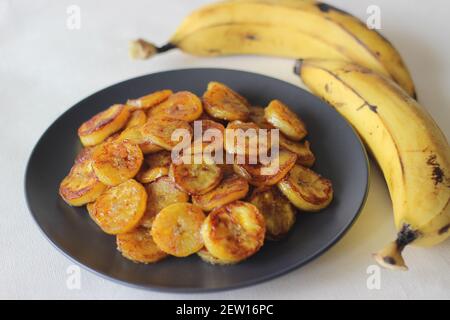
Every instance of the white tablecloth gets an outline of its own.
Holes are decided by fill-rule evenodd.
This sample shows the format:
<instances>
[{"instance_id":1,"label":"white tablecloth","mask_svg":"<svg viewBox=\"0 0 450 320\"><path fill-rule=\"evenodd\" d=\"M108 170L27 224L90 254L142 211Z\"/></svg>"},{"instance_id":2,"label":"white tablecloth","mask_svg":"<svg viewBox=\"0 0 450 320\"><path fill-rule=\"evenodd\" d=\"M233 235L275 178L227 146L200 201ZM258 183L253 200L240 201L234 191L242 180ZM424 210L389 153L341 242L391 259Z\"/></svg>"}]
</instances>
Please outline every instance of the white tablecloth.
<instances>
[{"instance_id":1,"label":"white tablecloth","mask_svg":"<svg viewBox=\"0 0 450 320\"><path fill-rule=\"evenodd\" d=\"M450 298L450 241L431 249L407 248L405 257L410 267L410 272L381 271L380 289L368 289L367 284L367 268L374 263L370 255L395 236L389 197L384 181L377 167L372 165L371 189L366 207L355 225L341 241L325 254L306 266L274 280L255 286L234 291L196 295L159 293L131 288L105 280L85 270L81 270L81 289L71 289L67 287L68 269L72 263L49 244L33 221L25 203L23 184L25 166L33 146L47 127L64 111L81 99L102 88L125 79L162 70L191 67L221 67L252 71L299 84L299 80L292 73L292 60L259 57L197 58L175 51L144 62L131 61L127 55L127 41L139 36L148 38L160 44L166 40L186 14L206 1L200 0L128 1L90 0L0 0L0 168L1 172L0 191L0 298L91 298L95 299L116 298L156 299L215 298L235 299L242 298L309 298L314 299L367 298L382 299L405 298ZM381 9L382 33L388 37L402 53L415 79L420 100L434 117L449 138L450 134L450 44L448 39L450 4L447 0L414 1L410 0L335 0L330 2L364 18L368 5L377 4ZM78 5L81 10L81 29L69 30L66 25L67 9L70 5Z\"/></svg>"}]
</instances>

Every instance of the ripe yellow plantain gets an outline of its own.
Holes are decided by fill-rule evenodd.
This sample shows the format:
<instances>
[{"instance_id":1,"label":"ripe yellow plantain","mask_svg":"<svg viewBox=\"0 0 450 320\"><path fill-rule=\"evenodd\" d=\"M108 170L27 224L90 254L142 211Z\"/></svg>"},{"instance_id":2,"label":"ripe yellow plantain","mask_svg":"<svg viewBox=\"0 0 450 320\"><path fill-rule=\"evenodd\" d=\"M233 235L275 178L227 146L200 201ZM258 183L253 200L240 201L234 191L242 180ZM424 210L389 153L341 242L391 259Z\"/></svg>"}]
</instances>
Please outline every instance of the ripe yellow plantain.
<instances>
[{"instance_id":1,"label":"ripe yellow plantain","mask_svg":"<svg viewBox=\"0 0 450 320\"><path fill-rule=\"evenodd\" d=\"M376 31L367 28L366 24L350 14L322 2L309 1L263 0L235 0L233 1L222 1L206 5L193 12L185 18L167 44L159 48L148 42L141 40L132 43L132 50L139 53L138 58L146 58L176 48L191 54L203 56L211 56L241 54L251 54L297 58L311 58L334 59L357 63L392 79L405 89L410 96L415 97L414 85L409 72L400 55L390 42Z\"/></svg>"},{"instance_id":2,"label":"ripe yellow plantain","mask_svg":"<svg viewBox=\"0 0 450 320\"><path fill-rule=\"evenodd\" d=\"M403 90L390 79L358 65L336 61L312 60L304 60L297 69L304 83L317 95L329 103L354 126L375 158L382 170L387 183L393 204L395 225L398 231L397 239L374 256L381 265L394 269L407 269L401 253L407 244L429 246L442 242L450 236L450 148L444 135L427 112Z\"/></svg>"}]
</instances>

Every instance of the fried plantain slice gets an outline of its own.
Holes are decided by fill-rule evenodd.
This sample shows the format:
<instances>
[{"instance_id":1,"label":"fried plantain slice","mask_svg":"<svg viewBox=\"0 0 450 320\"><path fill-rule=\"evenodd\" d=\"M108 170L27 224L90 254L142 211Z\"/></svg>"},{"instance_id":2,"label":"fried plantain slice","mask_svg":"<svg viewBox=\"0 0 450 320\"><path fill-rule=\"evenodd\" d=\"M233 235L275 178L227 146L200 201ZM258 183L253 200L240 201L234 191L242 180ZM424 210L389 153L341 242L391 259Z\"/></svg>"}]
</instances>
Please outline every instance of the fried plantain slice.
<instances>
[{"instance_id":1,"label":"fried plantain slice","mask_svg":"<svg viewBox=\"0 0 450 320\"><path fill-rule=\"evenodd\" d=\"M135 111L133 110L141 109L145 110L155 106L161 103L167 99L173 94L172 90L160 90L136 99L130 99L127 101L127 105L129 109Z\"/></svg>"},{"instance_id":2,"label":"fried plantain slice","mask_svg":"<svg viewBox=\"0 0 450 320\"><path fill-rule=\"evenodd\" d=\"M146 113L144 111L140 110L137 110L132 112L125 127L126 128L130 128L136 126L143 125L146 123L147 119Z\"/></svg>"},{"instance_id":3,"label":"fried plantain slice","mask_svg":"<svg viewBox=\"0 0 450 320\"><path fill-rule=\"evenodd\" d=\"M125 258L137 263L145 263L143 264L153 263L161 260L167 256L167 254L158 248L152 237L149 229L142 227L137 227L131 231L117 235L116 240L117 248Z\"/></svg>"},{"instance_id":4,"label":"fried plantain slice","mask_svg":"<svg viewBox=\"0 0 450 320\"><path fill-rule=\"evenodd\" d=\"M109 136L123 128L128 120L130 113L129 109L124 106L125 105L116 104L99 113L81 125L78 130L78 134L81 141L84 146L94 146L104 141Z\"/></svg>"},{"instance_id":5,"label":"fried plantain slice","mask_svg":"<svg viewBox=\"0 0 450 320\"><path fill-rule=\"evenodd\" d=\"M198 207L190 203L177 203L168 206L159 212L154 221L151 229L151 233L155 242L160 249L169 254L179 257L185 257L199 251L203 246L203 240L200 234L200 230L205 217L203 211Z\"/></svg>"},{"instance_id":6,"label":"fried plantain slice","mask_svg":"<svg viewBox=\"0 0 450 320\"><path fill-rule=\"evenodd\" d=\"M244 260L258 251L264 243L265 231L265 225L264 218L256 207L250 203L239 201L235 201L212 211L205 220L201 229L201 234L206 248L213 256L225 261L234 262L238 262Z\"/></svg>"},{"instance_id":7,"label":"fried plantain slice","mask_svg":"<svg viewBox=\"0 0 450 320\"><path fill-rule=\"evenodd\" d=\"M143 156L142 152L138 146L126 140L122 141L114 141L107 142L97 147L93 153L93 163L92 165L95 173L99 180L105 184L111 186L117 185L135 176L141 167L143 160Z\"/></svg>"},{"instance_id":8,"label":"fried plantain slice","mask_svg":"<svg viewBox=\"0 0 450 320\"><path fill-rule=\"evenodd\" d=\"M147 168L147 169L143 171L138 173L135 179L144 184L153 182L154 181L161 177L166 176L169 174L169 168L165 167L155 167L151 168Z\"/></svg>"},{"instance_id":9,"label":"fried plantain slice","mask_svg":"<svg viewBox=\"0 0 450 320\"><path fill-rule=\"evenodd\" d=\"M266 238L273 240L277 240L286 235L295 223L296 213L294 208L288 199L279 191L277 187L272 187L268 189L256 189L253 193L249 201L259 209L260 213L264 216L266 228Z\"/></svg>"},{"instance_id":10,"label":"fried plantain slice","mask_svg":"<svg viewBox=\"0 0 450 320\"><path fill-rule=\"evenodd\" d=\"M268 122L265 118L265 115L264 108L259 106L250 106L249 109L250 113L249 116L249 120L254 123L259 127L265 129L271 129L276 128Z\"/></svg>"},{"instance_id":11,"label":"fried plantain slice","mask_svg":"<svg viewBox=\"0 0 450 320\"><path fill-rule=\"evenodd\" d=\"M207 113L214 118L230 121L237 120L246 121L249 115L248 103L246 99L222 83L216 82L209 82L207 89L203 96L204 108Z\"/></svg>"},{"instance_id":12,"label":"fried plantain slice","mask_svg":"<svg viewBox=\"0 0 450 320\"><path fill-rule=\"evenodd\" d=\"M315 157L311 150L309 141L299 142L295 142L288 139L284 136L280 134L279 137L279 141L280 147L297 154L297 163L303 166L308 167L312 167L315 161Z\"/></svg>"},{"instance_id":13,"label":"fried plantain slice","mask_svg":"<svg viewBox=\"0 0 450 320\"><path fill-rule=\"evenodd\" d=\"M295 153L282 149L278 153L278 161L273 161L266 165L260 164L240 164L236 163L234 167L236 174L248 180L251 185L258 187L262 187L274 185L284 178L295 164L298 156Z\"/></svg>"},{"instance_id":14,"label":"fried plantain slice","mask_svg":"<svg viewBox=\"0 0 450 320\"><path fill-rule=\"evenodd\" d=\"M172 134L177 133L182 133L185 137L191 141L193 133L192 128L187 121L168 118L158 118L157 121L148 121L142 129L142 133L145 138L157 145L167 150L171 150L180 143L181 138L178 140L172 138Z\"/></svg>"},{"instance_id":15,"label":"fried plantain slice","mask_svg":"<svg viewBox=\"0 0 450 320\"><path fill-rule=\"evenodd\" d=\"M179 188L191 195L198 195L206 193L214 189L220 182L222 178L222 169L211 160L205 161L201 159L200 163L196 163L192 161L188 163L179 162L171 164L169 174L173 179Z\"/></svg>"},{"instance_id":16,"label":"fried plantain slice","mask_svg":"<svg viewBox=\"0 0 450 320\"><path fill-rule=\"evenodd\" d=\"M140 224L148 228L150 228L156 215L164 208L174 203L187 202L189 201L189 195L183 191L179 190L171 178L167 176L164 176L151 183L144 185L148 196L147 206L143 217L140 222Z\"/></svg>"},{"instance_id":17,"label":"fried plantain slice","mask_svg":"<svg viewBox=\"0 0 450 320\"><path fill-rule=\"evenodd\" d=\"M148 111L148 118L170 118L184 121L189 122L193 121L199 118L203 111L202 101L194 94L190 92L186 91L182 91L173 94L165 101L158 105Z\"/></svg>"},{"instance_id":18,"label":"fried plantain slice","mask_svg":"<svg viewBox=\"0 0 450 320\"><path fill-rule=\"evenodd\" d=\"M218 187L207 193L200 195L192 195L192 202L197 205L205 211L210 211L216 208L224 205L231 202L244 198L249 190L249 186L247 181L239 176L233 175L222 180Z\"/></svg>"},{"instance_id":19,"label":"fried plantain slice","mask_svg":"<svg viewBox=\"0 0 450 320\"><path fill-rule=\"evenodd\" d=\"M164 149L145 138L142 133L142 129L145 124L143 125L139 125L127 128L121 132L117 139L117 140L122 141L126 140L130 142L139 146L143 154L149 154L153 153L158 152Z\"/></svg>"},{"instance_id":20,"label":"fried plantain slice","mask_svg":"<svg viewBox=\"0 0 450 320\"><path fill-rule=\"evenodd\" d=\"M146 163L150 168L155 167L165 167L169 168L172 162L171 156L171 152L163 150L152 154L146 155L144 159Z\"/></svg>"},{"instance_id":21,"label":"fried plantain slice","mask_svg":"<svg viewBox=\"0 0 450 320\"><path fill-rule=\"evenodd\" d=\"M310 169L299 165L295 165L286 177L278 183L278 187L285 196L298 208L305 211L318 211L328 206L332 200L333 196L333 190L331 181L321 176Z\"/></svg>"},{"instance_id":22,"label":"fried plantain slice","mask_svg":"<svg viewBox=\"0 0 450 320\"><path fill-rule=\"evenodd\" d=\"M269 133L264 137L260 135L261 128L254 123L250 122L233 121L228 124L225 130L225 134L224 147L227 152L231 154L235 154L258 157L260 151L266 151L271 149L271 138Z\"/></svg>"},{"instance_id":23,"label":"fried plantain slice","mask_svg":"<svg viewBox=\"0 0 450 320\"><path fill-rule=\"evenodd\" d=\"M235 263L236 262L228 261L217 258L210 253L204 246L200 251L197 252L197 255L205 262L215 265L230 265Z\"/></svg>"},{"instance_id":24,"label":"fried plantain slice","mask_svg":"<svg viewBox=\"0 0 450 320\"><path fill-rule=\"evenodd\" d=\"M307 134L306 126L302 120L284 104L278 100L272 100L269 104L265 109L265 117L268 122L277 128L291 140L298 141L304 138Z\"/></svg>"},{"instance_id":25,"label":"fried plantain slice","mask_svg":"<svg viewBox=\"0 0 450 320\"><path fill-rule=\"evenodd\" d=\"M80 206L96 200L98 196L103 193L106 188L106 185L99 181L92 167L92 148L84 148L75 159L75 162L69 173L62 181L59 188L59 193L65 202L72 206Z\"/></svg>"},{"instance_id":26,"label":"fried plantain slice","mask_svg":"<svg viewBox=\"0 0 450 320\"><path fill-rule=\"evenodd\" d=\"M116 186L112 187L101 194L93 204L88 206L88 211L91 217L104 232L110 234L118 234L128 232L137 226L145 211L147 199L147 194L144 187L135 180L131 179Z\"/></svg>"},{"instance_id":27,"label":"fried plantain slice","mask_svg":"<svg viewBox=\"0 0 450 320\"><path fill-rule=\"evenodd\" d=\"M224 127L222 124L212 120L207 120L204 119L200 120L196 120L194 123L194 140L193 144L194 152L201 146L202 148L202 152L213 154L216 147L223 149ZM195 136L196 126L200 126L202 134L199 136Z\"/></svg>"}]
</instances>

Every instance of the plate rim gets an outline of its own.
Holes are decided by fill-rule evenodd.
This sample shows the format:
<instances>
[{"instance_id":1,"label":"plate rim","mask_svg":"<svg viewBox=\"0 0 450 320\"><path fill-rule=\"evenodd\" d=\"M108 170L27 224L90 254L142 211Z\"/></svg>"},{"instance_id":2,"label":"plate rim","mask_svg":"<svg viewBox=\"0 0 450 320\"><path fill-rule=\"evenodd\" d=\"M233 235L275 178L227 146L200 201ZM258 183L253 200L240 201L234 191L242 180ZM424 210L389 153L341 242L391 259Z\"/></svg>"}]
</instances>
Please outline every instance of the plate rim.
<instances>
[{"instance_id":1,"label":"plate rim","mask_svg":"<svg viewBox=\"0 0 450 320\"><path fill-rule=\"evenodd\" d=\"M370 179L371 171L367 151L361 138L352 125L338 112L331 106L310 92L289 82L270 76L249 71L225 68L197 67L195 68L187 68L169 69L151 73L145 74L114 83L92 93L77 102L56 117L40 136L29 155L25 169L24 180L24 191L27 208L31 215L40 232L54 248L69 260L84 269L102 278L113 282L114 283L137 289L162 293L187 294L210 293L235 290L245 288L263 283L285 275L305 265L318 258L339 242L348 232L358 219L366 204L370 187ZM303 91L324 103L338 116L343 119L356 138L364 159L365 177L365 186L364 195L354 216L341 232L336 235L328 244L319 249L312 255L305 260L267 275L232 285L214 288L174 287L138 284L119 279L92 268L84 264L73 257L56 243L52 239L41 226L37 220L36 213L31 206L30 199L29 180L31 161L38 147L53 125L61 118L79 104L104 91L132 80L137 80L148 76L183 71L222 71L244 73L277 81Z\"/></svg>"}]
</instances>

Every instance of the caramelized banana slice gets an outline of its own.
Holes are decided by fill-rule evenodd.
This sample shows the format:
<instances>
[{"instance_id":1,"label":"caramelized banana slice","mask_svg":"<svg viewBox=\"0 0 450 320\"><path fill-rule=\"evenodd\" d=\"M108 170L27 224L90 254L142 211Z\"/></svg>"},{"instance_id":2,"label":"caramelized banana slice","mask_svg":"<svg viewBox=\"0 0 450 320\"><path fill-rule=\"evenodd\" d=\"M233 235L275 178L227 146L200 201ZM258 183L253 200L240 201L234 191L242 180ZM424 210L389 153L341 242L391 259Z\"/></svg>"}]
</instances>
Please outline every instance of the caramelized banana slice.
<instances>
[{"instance_id":1,"label":"caramelized banana slice","mask_svg":"<svg viewBox=\"0 0 450 320\"><path fill-rule=\"evenodd\" d=\"M72 206L81 206L85 204L96 200L98 196L103 193L106 188L104 184L99 181L92 167L92 148L85 148L77 157L74 164L69 173L62 181L59 188L59 193L65 202Z\"/></svg>"},{"instance_id":2,"label":"caramelized banana slice","mask_svg":"<svg viewBox=\"0 0 450 320\"><path fill-rule=\"evenodd\" d=\"M261 128L268 129L272 129L275 127L269 123L265 118L265 115L264 108L259 106L250 106L249 108L250 112L249 116L249 120L257 125Z\"/></svg>"},{"instance_id":3,"label":"caramelized banana slice","mask_svg":"<svg viewBox=\"0 0 450 320\"><path fill-rule=\"evenodd\" d=\"M145 161L147 165L151 168L156 167L165 167L169 168L172 162L171 156L171 152L163 150L156 153L150 154L145 156Z\"/></svg>"},{"instance_id":4,"label":"caramelized banana slice","mask_svg":"<svg viewBox=\"0 0 450 320\"><path fill-rule=\"evenodd\" d=\"M149 168L137 174L137 175L136 179L140 182L144 184L153 182L154 181L161 177L166 176L169 174L169 168L165 167L156 167L152 168Z\"/></svg>"},{"instance_id":5,"label":"caramelized banana slice","mask_svg":"<svg viewBox=\"0 0 450 320\"><path fill-rule=\"evenodd\" d=\"M146 207L147 195L145 189L141 184L134 180L130 179L114 187L112 187L99 196L93 205L87 206L91 217L104 232L110 234L118 234L128 232L137 226L144 213Z\"/></svg>"},{"instance_id":6,"label":"caramelized banana slice","mask_svg":"<svg viewBox=\"0 0 450 320\"><path fill-rule=\"evenodd\" d=\"M236 173L242 177L248 180L250 184L259 187L269 186L277 184L280 180L284 178L295 164L297 159L297 155L289 151L281 149L278 155L278 161L273 161L269 164L265 165L259 164L251 165L253 164L235 164L234 168Z\"/></svg>"},{"instance_id":7,"label":"caramelized banana slice","mask_svg":"<svg viewBox=\"0 0 450 320\"><path fill-rule=\"evenodd\" d=\"M142 133L142 129L145 124L143 125L139 125L127 128L121 132L117 140L122 141L126 140L130 142L139 146L143 154L147 154L154 153L165 149L155 144L144 137Z\"/></svg>"},{"instance_id":8,"label":"caramelized banana slice","mask_svg":"<svg viewBox=\"0 0 450 320\"><path fill-rule=\"evenodd\" d=\"M157 106L153 108L148 111L148 117L151 118L170 118L184 121L189 122L193 121L199 118L203 111L201 100L194 94L190 92L186 91L182 91L171 95L167 100Z\"/></svg>"},{"instance_id":9,"label":"caramelized banana slice","mask_svg":"<svg viewBox=\"0 0 450 320\"><path fill-rule=\"evenodd\" d=\"M178 163L172 163L169 174L174 180L177 186L189 194L194 195L198 195L206 193L214 189L220 182L222 178L222 172L220 167L211 161L203 161L197 164L191 161L193 163L187 164L182 162Z\"/></svg>"},{"instance_id":10,"label":"caramelized banana slice","mask_svg":"<svg viewBox=\"0 0 450 320\"><path fill-rule=\"evenodd\" d=\"M182 140L172 140L172 134L177 130L181 130L177 132L179 132L186 135L186 138L191 139L193 134L192 129L188 122L181 120L166 118L158 118L157 121L148 121L142 129L142 133L144 137L152 142L157 145L160 146L166 150L171 150Z\"/></svg>"},{"instance_id":11,"label":"caramelized banana slice","mask_svg":"<svg viewBox=\"0 0 450 320\"><path fill-rule=\"evenodd\" d=\"M127 101L127 106L132 110L140 109L144 109L144 110L155 106L161 103L167 99L171 96L173 92L170 90L160 90L162 91L157 91L139 98L137 99L131 99Z\"/></svg>"},{"instance_id":12,"label":"caramelized banana slice","mask_svg":"<svg viewBox=\"0 0 450 320\"><path fill-rule=\"evenodd\" d=\"M235 201L212 211L205 220L201 229L201 233L206 248L213 256L225 261L234 262L238 262L244 260L258 251L264 243L265 231L265 225L264 218L256 207L249 203L239 201Z\"/></svg>"},{"instance_id":13,"label":"caramelized banana slice","mask_svg":"<svg viewBox=\"0 0 450 320\"><path fill-rule=\"evenodd\" d=\"M268 122L280 130L285 135L292 140L298 141L302 139L306 136L307 132L305 125L301 119L284 104L278 100L273 100L265 109L265 117Z\"/></svg>"},{"instance_id":14,"label":"caramelized banana slice","mask_svg":"<svg viewBox=\"0 0 450 320\"><path fill-rule=\"evenodd\" d=\"M126 141L113 141L102 144L96 148L93 154L93 163L92 165L95 172L100 181L107 185L112 186L117 185L135 176L141 167L143 160L143 156L142 152L138 146L125 140Z\"/></svg>"},{"instance_id":15,"label":"caramelized banana slice","mask_svg":"<svg viewBox=\"0 0 450 320\"><path fill-rule=\"evenodd\" d=\"M178 189L172 179L168 176L164 176L151 183L147 184L145 187L148 196L147 207L144 216L141 221L140 224L148 228L150 228L156 215L157 215L159 211L168 206L175 203L185 202L189 201L189 197L187 193Z\"/></svg>"},{"instance_id":16,"label":"caramelized banana slice","mask_svg":"<svg viewBox=\"0 0 450 320\"><path fill-rule=\"evenodd\" d=\"M215 265L227 265L234 264L235 262L219 259L215 257L204 247L199 251L198 250L197 255L205 262Z\"/></svg>"},{"instance_id":17,"label":"caramelized banana slice","mask_svg":"<svg viewBox=\"0 0 450 320\"><path fill-rule=\"evenodd\" d=\"M137 110L132 112L125 127L126 128L130 128L136 126L143 125L146 123L147 119L147 117L144 111L140 110Z\"/></svg>"},{"instance_id":18,"label":"caramelized banana slice","mask_svg":"<svg viewBox=\"0 0 450 320\"><path fill-rule=\"evenodd\" d=\"M194 148L194 153L196 148L201 145L202 151L206 152L211 153L211 151L215 150L215 147L219 147L223 150L223 145L224 131L225 129L223 125L219 123L212 120L206 120L196 120L194 123L194 133L196 126L200 126L202 134L198 137L194 136L194 140L193 144Z\"/></svg>"},{"instance_id":19,"label":"caramelized banana slice","mask_svg":"<svg viewBox=\"0 0 450 320\"><path fill-rule=\"evenodd\" d=\"M267 190L255 190L249 202L257 207L262 215L264 216L266 228L266 237L273 240L279 239L286 235L295 222L296 214L295 210L287 198L286 199L276 187L273 187Z\"/></svg>"},{"instance_id":20,"label":"caramelized banana slice","mask_svg":"<svg viewBox=\"0 0 450 320\"><path fill-rule=\"evenodd\" d=\"M200 234L200 230L205 217L203 211L198 207L189 203L175 203L161 210L156 217L151 228L151 233L155 242L160 249L169 254L179 257L185 257L199 251L203 246L203 240Z\"/></svg>"},{"instance_id":21,"label":"caramelized banana slice","mask_svg":"<svg viewBox=\"0 0 450 320\"><path fill-rule=\"evenodd\" d=\"M254 123L250 122L246 123L239 121L233 121L228 124L225 130L225 136L224 147L227 152L233 154L258 156L260 150L270 150L271 143L270 134L267 134L265 138L259 136L260 128Z\"/></svg>"},{"instance_id":22,"label":"caramelized banana slice","mask_svg":"<svg viewBox=\"0 0 450 320\"><path fill-rule=\"evenodd\" d=\"M331 181L323 177L311 170L296 164L283 180L278 183L278 186L282 193L298 208L305 211L318 211L328 206L333 197L333 191Z\"/></svg>"},{"instance_id":23,"label":"caramelized banana slice","mask_svg":"<svg viewBox=\"0 0 450 320\"><path fill-rule=\"evenodd\" d=\"M280 147L297 154L297 163L303 166L308 167L312 167L315 161L315 157L311 150L309 141L299 142L295 142L288 139L282 135L279 135L279 141Z\"/></svg>"},{"instance_id":24,"label":"caramelized banana slice","mask_svg":"<svg viewBox=\"0 0 450 320\"><path fill-rule=\"evenodd\" d=\"M91 119L85 122L79 127L78 132L81 141L84 146L92 146L100 143L106 139L109 136L123 128L128 120L130 113L129 109L124 106L125 105L116 104L92 117Z\"/></svg>"},{"instance_id":25,"label":"caramelized banana slice","mask_svg":"<svg viewBox=\"0 0 450 320\"><path fill-rule=\"evenodd\" d=\"M167 256L167 254L158 248L152 237L149 229L142 227L137 227L137 228L129 232L117 235L116 238L117 248L122 254L126 258L134 262L147 264L152 263L159 261Z\"/></svg>"},{"instance_id":26,"label":"caramelized banana slice","mask_svg":"<svg viewBox=\"0 0 450 320\"><path fill-rule=\"evenodd\" d=\"M234 175L224 179L217 188L207 193L200 195L192 195L192 202L200 207L205 211L210 211L216 208L224 205L231 202L244 198L249 190L249 186L246 180L240 177Z\"/></svg>"},{"instance_id":27,"label":"caramelized banana slice","mask_svg":"<svg viewBox=\"0 0 450 320\"><path fill-rule=\"evenodd\" d=\"M224 84L217 82L209 82L207 89L203 96L204 108L207 113L214 118L230 121L237 120L245 121L249 117L248 103L245 98L241 96Z\"/></svg>"}]
</instances>

